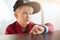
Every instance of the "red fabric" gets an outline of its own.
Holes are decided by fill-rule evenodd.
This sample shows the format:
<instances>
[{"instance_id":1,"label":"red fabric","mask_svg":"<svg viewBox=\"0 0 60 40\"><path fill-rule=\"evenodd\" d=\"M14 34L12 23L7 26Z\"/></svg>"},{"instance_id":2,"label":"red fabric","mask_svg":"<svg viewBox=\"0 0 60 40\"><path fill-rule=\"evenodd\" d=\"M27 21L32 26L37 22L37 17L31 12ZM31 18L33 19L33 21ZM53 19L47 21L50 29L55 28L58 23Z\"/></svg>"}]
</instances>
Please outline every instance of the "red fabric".
<instances>
[{"instance_id":1,"label":"red fabric","mask_svg":"<svg viewBox=\"0 0 60 40\"><path fill-rule=\"evenodd\" d=\"M46 23L45 25L47 26L49 30L47 31L52 32L53 32L53 25L50 23Z\"/></svg>"},{"instance_id":2,"label":"red fabric","mask_svg":"<svg viewBox=\"0 0 60 40\"><path fill-rule=\"evenodd\" d=\"M15 23L9 25L6 29L5 35L6 34L19 34L24 33L22 30L21 24L20 26L17 22L13 22ZM31 22L27 25L27 29L25 33L29 33L32 28L35 24ZM45 25L47 26L49 30L47 31L52 32L53 32L53 25L50 23L46 23Z\"/></svg>"},{"instance_id":3,"label":"red fabric","mask_svg":"<svg viewBox=\"0 0 60 40\"><path fill-rule=\"evenodd\" d=\"M5 35L6 34L19 34L24 33L22 30L21 24L20 26L17 22L13 22L15 23L9 25L6 29ZM33 26L34 24L35 26L35 24L31 22L27 25L27 29L26 33L29 33Z\"/></svg>"}]
</instances>

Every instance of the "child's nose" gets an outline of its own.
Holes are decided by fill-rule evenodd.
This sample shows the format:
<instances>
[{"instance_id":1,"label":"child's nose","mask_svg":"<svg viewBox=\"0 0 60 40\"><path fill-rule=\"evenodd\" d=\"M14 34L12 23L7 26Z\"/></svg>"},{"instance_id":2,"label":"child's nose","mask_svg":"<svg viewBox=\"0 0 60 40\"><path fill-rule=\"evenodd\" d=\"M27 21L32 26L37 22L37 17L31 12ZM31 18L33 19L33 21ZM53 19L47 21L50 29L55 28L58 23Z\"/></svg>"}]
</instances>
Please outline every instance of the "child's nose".
<instances>
[{"instance_id":1,"label":"child's nose","mask_svg":"<svg viewBox=\"0 0 60 40\"><path fill-rule=\"evenodd\" d=\"M28 19L30 16L30 14L27 14Z\"/></svg>"}]
</instances>

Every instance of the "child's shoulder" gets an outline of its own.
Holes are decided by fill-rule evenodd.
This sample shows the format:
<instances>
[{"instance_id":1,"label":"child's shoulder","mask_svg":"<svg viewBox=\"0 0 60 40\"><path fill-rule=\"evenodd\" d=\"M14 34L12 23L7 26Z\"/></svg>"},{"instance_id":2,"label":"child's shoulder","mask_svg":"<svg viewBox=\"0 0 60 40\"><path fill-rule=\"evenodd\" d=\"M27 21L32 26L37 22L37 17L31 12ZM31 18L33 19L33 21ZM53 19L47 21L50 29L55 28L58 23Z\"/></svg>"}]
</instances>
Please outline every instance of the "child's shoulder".
<instances>
[{"instance_id":1,"label":"child's shoulder","mask_svg":"<svg viewBox=\"0 0 60 40\"><path fill-rule=\"evenodd\" d=\"M12 27L13 28L16 24L17 22L16 21L12 23L7 26L7 28L11 28Z\"/></svg>"}]
</instances>

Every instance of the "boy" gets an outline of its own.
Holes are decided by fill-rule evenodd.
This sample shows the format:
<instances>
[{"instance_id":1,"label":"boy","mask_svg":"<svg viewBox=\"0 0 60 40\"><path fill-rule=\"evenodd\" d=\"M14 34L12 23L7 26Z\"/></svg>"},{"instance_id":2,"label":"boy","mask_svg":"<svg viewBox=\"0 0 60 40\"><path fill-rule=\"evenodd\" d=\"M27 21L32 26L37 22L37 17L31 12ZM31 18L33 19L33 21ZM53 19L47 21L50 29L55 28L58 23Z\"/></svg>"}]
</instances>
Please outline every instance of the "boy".
<instances>
[{"instance_id":1,"label":"boy","mask_svg":"<svg viewBox=\"0 0 60 40\"><path fill-rule=\"evenodd\" d=\"M32 2L24 3L24 1L22 0L17 0L13 8L14 8L14 15L17 21L12 24L9 25L6 30L5 34L16 34L27 33L38 34L47 33L48 31L48 27L41 27L40 25L34 24L32 21L31 23L29 19L31 15L36 13L40 11L40 5L36 2Z\"/></svg>"}]
</instances>

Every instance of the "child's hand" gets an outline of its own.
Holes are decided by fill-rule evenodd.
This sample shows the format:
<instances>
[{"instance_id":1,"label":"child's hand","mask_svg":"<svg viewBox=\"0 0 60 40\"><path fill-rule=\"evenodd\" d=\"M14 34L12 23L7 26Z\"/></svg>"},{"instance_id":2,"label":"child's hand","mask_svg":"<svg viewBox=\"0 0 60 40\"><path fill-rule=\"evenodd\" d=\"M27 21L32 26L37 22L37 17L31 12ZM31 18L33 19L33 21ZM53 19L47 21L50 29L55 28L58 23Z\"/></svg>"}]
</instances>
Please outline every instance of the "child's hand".
<instances>
[{"instance_id":1,"label":"child's hand","mask_svg":"<svg viewBox=\"0 0 60 40\"><path fill-rule=\"evenodd\" d=\"M44 31L44 27L38 26L40 25L37 25L33 26L33 27L30 32L30 33L35 34L42 34Z\"/></svg>"}]
</instances>

